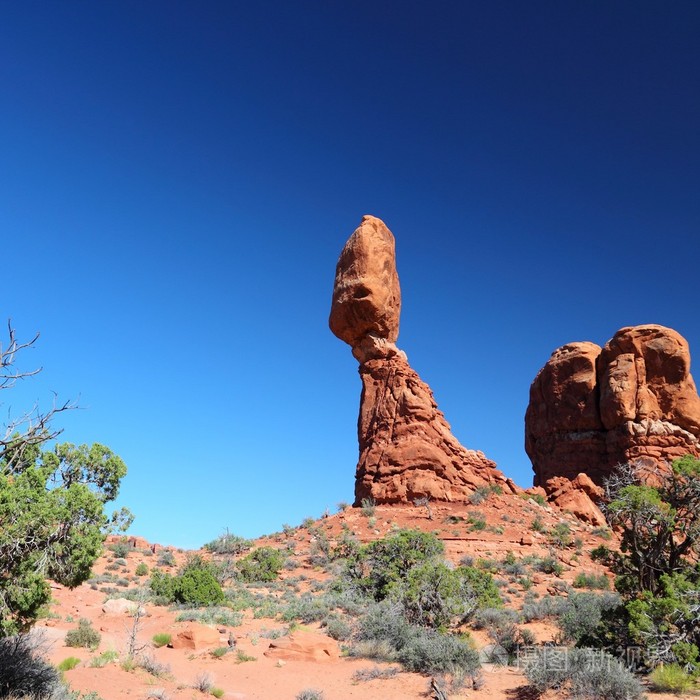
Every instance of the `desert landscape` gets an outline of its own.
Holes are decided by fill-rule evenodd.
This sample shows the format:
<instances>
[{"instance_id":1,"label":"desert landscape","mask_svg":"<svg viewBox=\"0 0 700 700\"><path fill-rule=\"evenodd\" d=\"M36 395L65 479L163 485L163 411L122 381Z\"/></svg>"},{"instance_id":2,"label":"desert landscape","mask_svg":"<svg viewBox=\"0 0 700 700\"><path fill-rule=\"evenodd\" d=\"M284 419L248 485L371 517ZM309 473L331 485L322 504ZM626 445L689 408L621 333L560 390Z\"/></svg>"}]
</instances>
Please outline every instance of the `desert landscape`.
<instances>
[{"instance_id":1,"label":"desert landscape","mask_svg":"<svg viewBox=\"0 0 700 700\"><path fill-rule=\"evenodd\" d=\"M0 334L0 700L700 700L700 401L693 362L700 352L697 277L700 254L700 2L609 2L233 0L0 1L0 231L3 235Z\"/></svg>"},{"instance_id":2,"label":"desert landscape","mask_svg":"<svg viewBox=\"0 0 700 700\"><path fill-rule=\"evenodd\" d=\"M50 535L45 556L35 551L36 568L55 557L62 583L54 582L29 636L6 637L0 650L6 660L38 658L74 698L113 700L128 697L162 700L208 696L245 700L326 700L415 697L528 699L560 697L631 700L645 695L694 694L698 652L697 548L700 483L700 400L691 375L688 343L674 330L653 325L621 329L603 349L589 342L557 348L533 381L525 420L526 446L532 460L535 486L522 489L481 452L460 445L429 390L397 346L401 301L393 235L381 219L366 215L345 245L337 264L330 319L331 331L351 346L362 379L354 505L339 503L336 511L251 541L226 531L197 551L185 551L127 535L110 535L93 566L77 574L68 564L74 545ZM58 469L67 494L75 482L88 483L90 472L105 501L114 497L123 466L109 451L58 446L55 459L44 454L35 466L30 434L5 446L9 494L35 469ZM26 632L21 599L6 599L4 624ZM8 651L12 638L28 645L24 658ZM25 687L27 697L55 697L51 695ZM64 528L81 532L80 520Z\"/></svg>"}]
</instances>

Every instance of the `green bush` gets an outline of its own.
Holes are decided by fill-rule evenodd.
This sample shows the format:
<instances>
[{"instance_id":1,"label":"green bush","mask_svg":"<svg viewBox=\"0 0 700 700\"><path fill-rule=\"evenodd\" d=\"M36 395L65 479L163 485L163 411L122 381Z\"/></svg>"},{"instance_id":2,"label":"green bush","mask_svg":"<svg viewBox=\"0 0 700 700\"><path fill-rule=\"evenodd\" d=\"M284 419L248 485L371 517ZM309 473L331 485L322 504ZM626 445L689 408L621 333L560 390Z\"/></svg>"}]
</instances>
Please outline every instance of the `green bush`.
<instances>
[{"instance_id":1,"label":"green bush","mask_svg":"<svg viewBox=\"0 0 700 700\"><path fill-rule=\"evenodd\" d=\"M57 670L62 673L66 671L72 670L80 664L80 659L76 657L71 656L66 658L57 665Z\"/></svg>"},{"instance_id":2,"label":"green bush","mask_svg":"<svg viewBox=\"0 0 700 700\"><path fill-rule=\"evenodd\" d=\"M394 534L361 547L358 552L346 561L345 576L355 586L378 601L387 597L396 583L404 580L410 569L418 564L429 560L444 553L444 545L434 534L415 530L400 530Z\"/></svg>"},{"instance_id":3,"label":"green bush","mask_svg":"<svg viewBox=\"0 0 700 700\"><path fill-rule=\"evenodd\" d=\"M392 590L392 597L401 603L406 620L414 624L434 628L448 626L456 617L461 621L471 615L477 607L477 597L467 580L455 570L451 570L444 563L428 561L410 569L404 581L395 585Z\"/></svg>"},{"instance_id":4,"label":"green bush","mask_svg":"<svg viewBox=\"0 0 700 700\"><path fill-rule=\"evenodd\" d=\"M253 551L238 562L238 569L241 579L247 582L273 581L277 579L280 571L283 567L285 562L285 558L282 552L272 547L266 546L257 549Z\"/></svg>"},{"instance_id":5,"label":"green bush","mask_svg":"<svg viewBox=\"0 0 700 700\"><path fill-rule=\"evenodd\" d=\"M143 562L139 563L135 570L135 575L138 576L144 576L148 574L149 570L147 565Z\"/></svg>"},{"instance_id":6,"label":"green bush","mask_svg":"<svg viewBox=\"0 0 700 700\"><path fill-rule=\"evenodd\" d=\"M71 647L82 647L92 649L96 649L99 645L101 638L100 633L93 627L91 622L88 619L80 618L78 628L68 631L65 636L65 645Z\"/></svg>"},{"instance_id":7,"label":"green bush","mask_svg":"<svg viewBox=\"0 0 700 700\"><path fill-rule=\"evenodd\" d=\"M168 645L172 639L171 634L167 633L158 633L152 636L152 641L155 647L158 648Z\"/></svg>"},{"instance_id":8,"label":"green bush","mask_svg":"<svg viewBox=\"0 0 700 700\"><path fill-rule=\"evenodd\" d=\"M153 570L149 584L152 594L166 603L175 602L187 605L202 606L215 604L224 601L224 593L212 570L212 566L200 557L192 557L176 577L158 570Z\"/></svg>"},{"instance_id":9,"label":"green bush","mask_svg":"<svg viewBox=\"0 0 700 700\"><path fill-rule=\"evenodd\" d=\"M570 524L565 521L561 521L552 528L549 534L549 539L552 544L560 548L568 547L572 541Z\"/></svg>"},{"instance_id":10,"label":"green bush","mask_svg":"<svg viewBox=\"0 0 700 700\"><path fill-rule=\"evenodd\" d=\"M573 582L573 588L585 588L599 590L607 590L609 587L609 580L605 574L598 575L581 572L575 578Z\"/></svg>"},{"instance_id":11,"label":"green bush","mask_svg":"<svg viewBox=\"0 0 700 700\"><path fill-rule=\"evenodd\" d=\"M154 570L151 574L149 585L152 593L156 598L160 598L164 600L166 604L175 601L175 578L170 574L162 572L158 570Z\"/></svg>"},{"instance_id":12,"label":"green bush","mask_svg":"<svg viewBox=\"0 0 700 700\"><path fill-rule=\"evenodd\" d=\"M90 663L90 667L96 668L100 668L104 667L118 659L118 653L113 650L108 650L103 652L98 656L91 659Z\"/></svg>"},{"instance_id":13,"label":"green bush","mask_svg":"<svg viewBox=\"0 0 700 700\"><path fill-rule=\"evenodd\" d=\"M337 614L333 613L324 618L322 622L322 626L329 637L339 641L344 641L349 639L352 633L352 628L348 622Z\"/></svg>"},{"instance_id":14,"label":"green bush","mask_svg":"<svg viewBox=\"0 0 700 700\"><path fill-rule=\"evenodd\" d=\"M212 605L224 601L224 593L219 583L210 570L197 568L188 568L182 574L175 578L173 595L176 602L189 605L202 606Z\"/></svg>"},{"instance_id":15,"label":"green bush","mask_svg":"<svg viewBox=\"0 0 700 700\"><path fill-rule=\"evenodd\" d=\"M695 685L693 677L688 674L682 667L677 664L668 664L657 667L650 675L649 678L652 689L657 692L668 692L678 694L688 693Z\"/></svg>"}]
</instances>

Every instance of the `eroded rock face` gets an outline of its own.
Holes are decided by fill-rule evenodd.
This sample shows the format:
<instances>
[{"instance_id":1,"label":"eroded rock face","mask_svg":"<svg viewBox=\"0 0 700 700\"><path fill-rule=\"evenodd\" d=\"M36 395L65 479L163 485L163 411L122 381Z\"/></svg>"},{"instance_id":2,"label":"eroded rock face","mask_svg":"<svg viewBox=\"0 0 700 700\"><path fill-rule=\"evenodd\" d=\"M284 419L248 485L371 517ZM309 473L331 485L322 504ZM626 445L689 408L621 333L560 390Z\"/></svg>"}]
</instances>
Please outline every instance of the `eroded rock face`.
<instances>
[{"instance_id":1,"label":"eroded rock face","mask_svg":"<svg viewBox=\"0 0 700 700\"><path fill-rule=\"evenodd\" d=\"M364 216L360 225L346 242L337 264L329 326L336 336L354 348L367 336L373 336L393 343L398 339L401 296L395 260L395 241L392 233L380 219L370 216Z\"/></svg>"},{"instance_id":2,"label":"eroded rock face","mask_svg":"<svg viewBox=\"0 0 700 700\"><path fill-rule=\"evenodd\" d=\"M623 328L602 348L592 343L573 343L557 349L535 379L530 389L530 401L526 414L526 450L533 464L536 485L543 486L551 496L562 489L558 476L573 481L580 474L586 475L599 486L618 464L640 459L650 464L666 462L689 453L700 457L700 398L691 375L688 342L674 330L656 324Z\"/></svg>"},{"instance_id":3,"label":"eroded rock face","mask_svg":"<svg viewBox=\"0 0 700 700\"><path fill-rule=\"evenodd\" d=\"M349 344L360 365L359 370L363 386L358 427L360 455L357 467L355 494L357 506L365 498L372 498L378 503L408 502L424 497L437 501L464 501L478 486L498 483L508 493L517 489L482 452L465 449L452 434L449 425L437 407L430 389L409 365L406 356L395 344L398 335L401 300L395 261L395 247L393 235L381 220L366 215L344 247L338 262L329 325L335 335Z\"/></svg>"}]
</instances>

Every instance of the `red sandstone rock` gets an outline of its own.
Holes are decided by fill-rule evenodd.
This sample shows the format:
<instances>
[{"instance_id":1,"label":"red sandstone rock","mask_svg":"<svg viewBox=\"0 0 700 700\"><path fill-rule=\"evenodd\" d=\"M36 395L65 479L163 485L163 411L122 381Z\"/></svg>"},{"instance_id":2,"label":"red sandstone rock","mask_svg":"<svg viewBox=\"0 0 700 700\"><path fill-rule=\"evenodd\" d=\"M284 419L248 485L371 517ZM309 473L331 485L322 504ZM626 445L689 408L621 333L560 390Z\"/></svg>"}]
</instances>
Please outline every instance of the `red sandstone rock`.
<instances>
[{"instance_id":1,"label":"red sandstone rock","mask_svg":"<svg viewBox=\"0 0 700 700\"><path fill-rule=\"evenodd\" d=\"M595 484L586 474L580 473L573 481L563 477L554 477L547 482L545 490L549 493L549 501L555 504L559 509L570 512L580 520L597 526L606 525L605 517L596 504L603 494L603 489Z\"/></svg>"},{"instance_id":2,"label":"red sandstone rock","mask_svg":"<svg viewBox=\"0 0 700 700\"><path fill-rule=\"evenodd\" d=\"M291 634L285 638L278 639L271 642L268 649L263 655L288 661L311 661L320 662L337 660L340 656L339 644L334 640L322 634L301 631Z\"/></svg>"},{"instance_id":3,"label":"red sandstone rock","mask_svg":"<svg viewBox=\"0 0 700 700\"><path fill-rule=\"evenodd\" d=\"M409 365L406 356L394 343L398 336L401 299L395 263L394 237L381 220L367 216L345 245L337 265L332 305L329 324L334 334L352 346L353 355L358 359L363 387L358 428L360 455L356 473L355 504L359 506L363 498L372 498L378 503L399 503L425 497L438 501L463 501L479 486L498 483L506 493L514 493L519 489L497 469L495 464L482 453L464 448L452 434L448 423L438 409L430 389Z\"/></svg>"},{"instance_id":4,"label":"red sandstone rock","mask_svg":"<svg viewBox=\"0 0 700 700\"><path fill-rule=\"evenodd\" d=\"M221 636L217 630L203 625L192 625L179 632L172 640L170 646L175 649L192 649L197 650L215 646L219 646L223 643Z\"/></svg>"},{"instance_id":5,"label":"red sandstone rock","mask_svg":"<svg viewBox=\"0 0 700 700\"><path fill-rule=\"evenodd\" d=\"M552 501L554 492L563 488L555 477L563 477L573 482L580 473L586 475L599 486L618 464L641 459L651 465L664 463L686 454L700 455L700 399L690 372L690 356L687 342L675 330L655 325L622 328L602 349L593 343L573 343L556 350L534 380L530 392L530 401L526 414L526 450L533 464L536 485L544 486ZM592 516L589 506L583 503L571 504L572 496L565 489L556 498L556 502L568 501L570 509L576 507Z\"/></svg>"},{"instance_id":6,"label":"red sandstone rock","mask_svg":"<svg viewBox=\"0 0 700 700\"><path fill-rule=\"evenodd\" d=\"M379 503L409 502L424 497L437 501L464 501L476 488L492 483L500 485L506 492L513 492L513 486L488 458L481 452L464 448L452 434L449 425L438 408L430 389L409 365L402 352L386 358L371 359L359 366L363 386L358 431L360 452L355 489L357 506L365 498L372 498Z\"/></svg>"},{"instance_id":7,"label":"red sandstone rock","mask_svg":"<svg viewBox=\"0 0 700 700\"><path fill-rule=\"evenodd\" d=\"M395 244L393 235L381 219L370 216L364 216L360 225L351 236L345 245L337 263L332 305L329 323L332 332L354 348L368 334L394 343L398 337L401 300L400 287L395 261Z\"/></svg>"}]
</instances>

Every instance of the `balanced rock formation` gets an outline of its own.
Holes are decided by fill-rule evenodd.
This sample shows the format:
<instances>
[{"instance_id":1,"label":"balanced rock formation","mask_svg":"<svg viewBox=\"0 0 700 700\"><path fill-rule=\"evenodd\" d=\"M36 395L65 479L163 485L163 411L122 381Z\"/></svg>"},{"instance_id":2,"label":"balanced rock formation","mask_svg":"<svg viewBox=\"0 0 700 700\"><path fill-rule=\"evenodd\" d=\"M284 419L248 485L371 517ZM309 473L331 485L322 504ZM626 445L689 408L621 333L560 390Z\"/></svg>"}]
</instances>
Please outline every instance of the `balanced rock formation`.
<instances>
[{"instance_id":1,"label":"balanced rock formation","mask_svg":"<svg viewBox=\"0 0 700 700\"><path fill-rule=\"evenodd\" d=\"M448 423L438 409L430 389L409 365L406 355L394 345L398 337L401 296L395 261L395 243L393 235L380 219L366 215L345 245L337 265L329 325L333 333L352 347L353 354L360 363L359 371L363 386L358 424L358 434L360 454L356 472L355 505L360 505L363 498L372 498L378 503L409 502L423 497L438 501L463 501L479 486L496 483L510 493L518 490L483 453L464 448L452 434Z\"/></svg>"},{"instance_id":2,"label":"balanced rock formation","mask_svg":"<svg viewBox=\"0 0 700 700\"><path fill-rule=\"evenodd\" d=\"M572 343L557 349L536 377L530 389L530 400L525 419L526 450L533 464L536 486L543 486L552 500L556 492L566 491L561 478L572 481L583 473L598 487L618 464L640 460L650 466L661 464L687 454L700 456L700 400L690 370L690 355L687 341L674 330L657 324L623 328L602 348L590 342Z\"/></svg>"}]
</instances>

